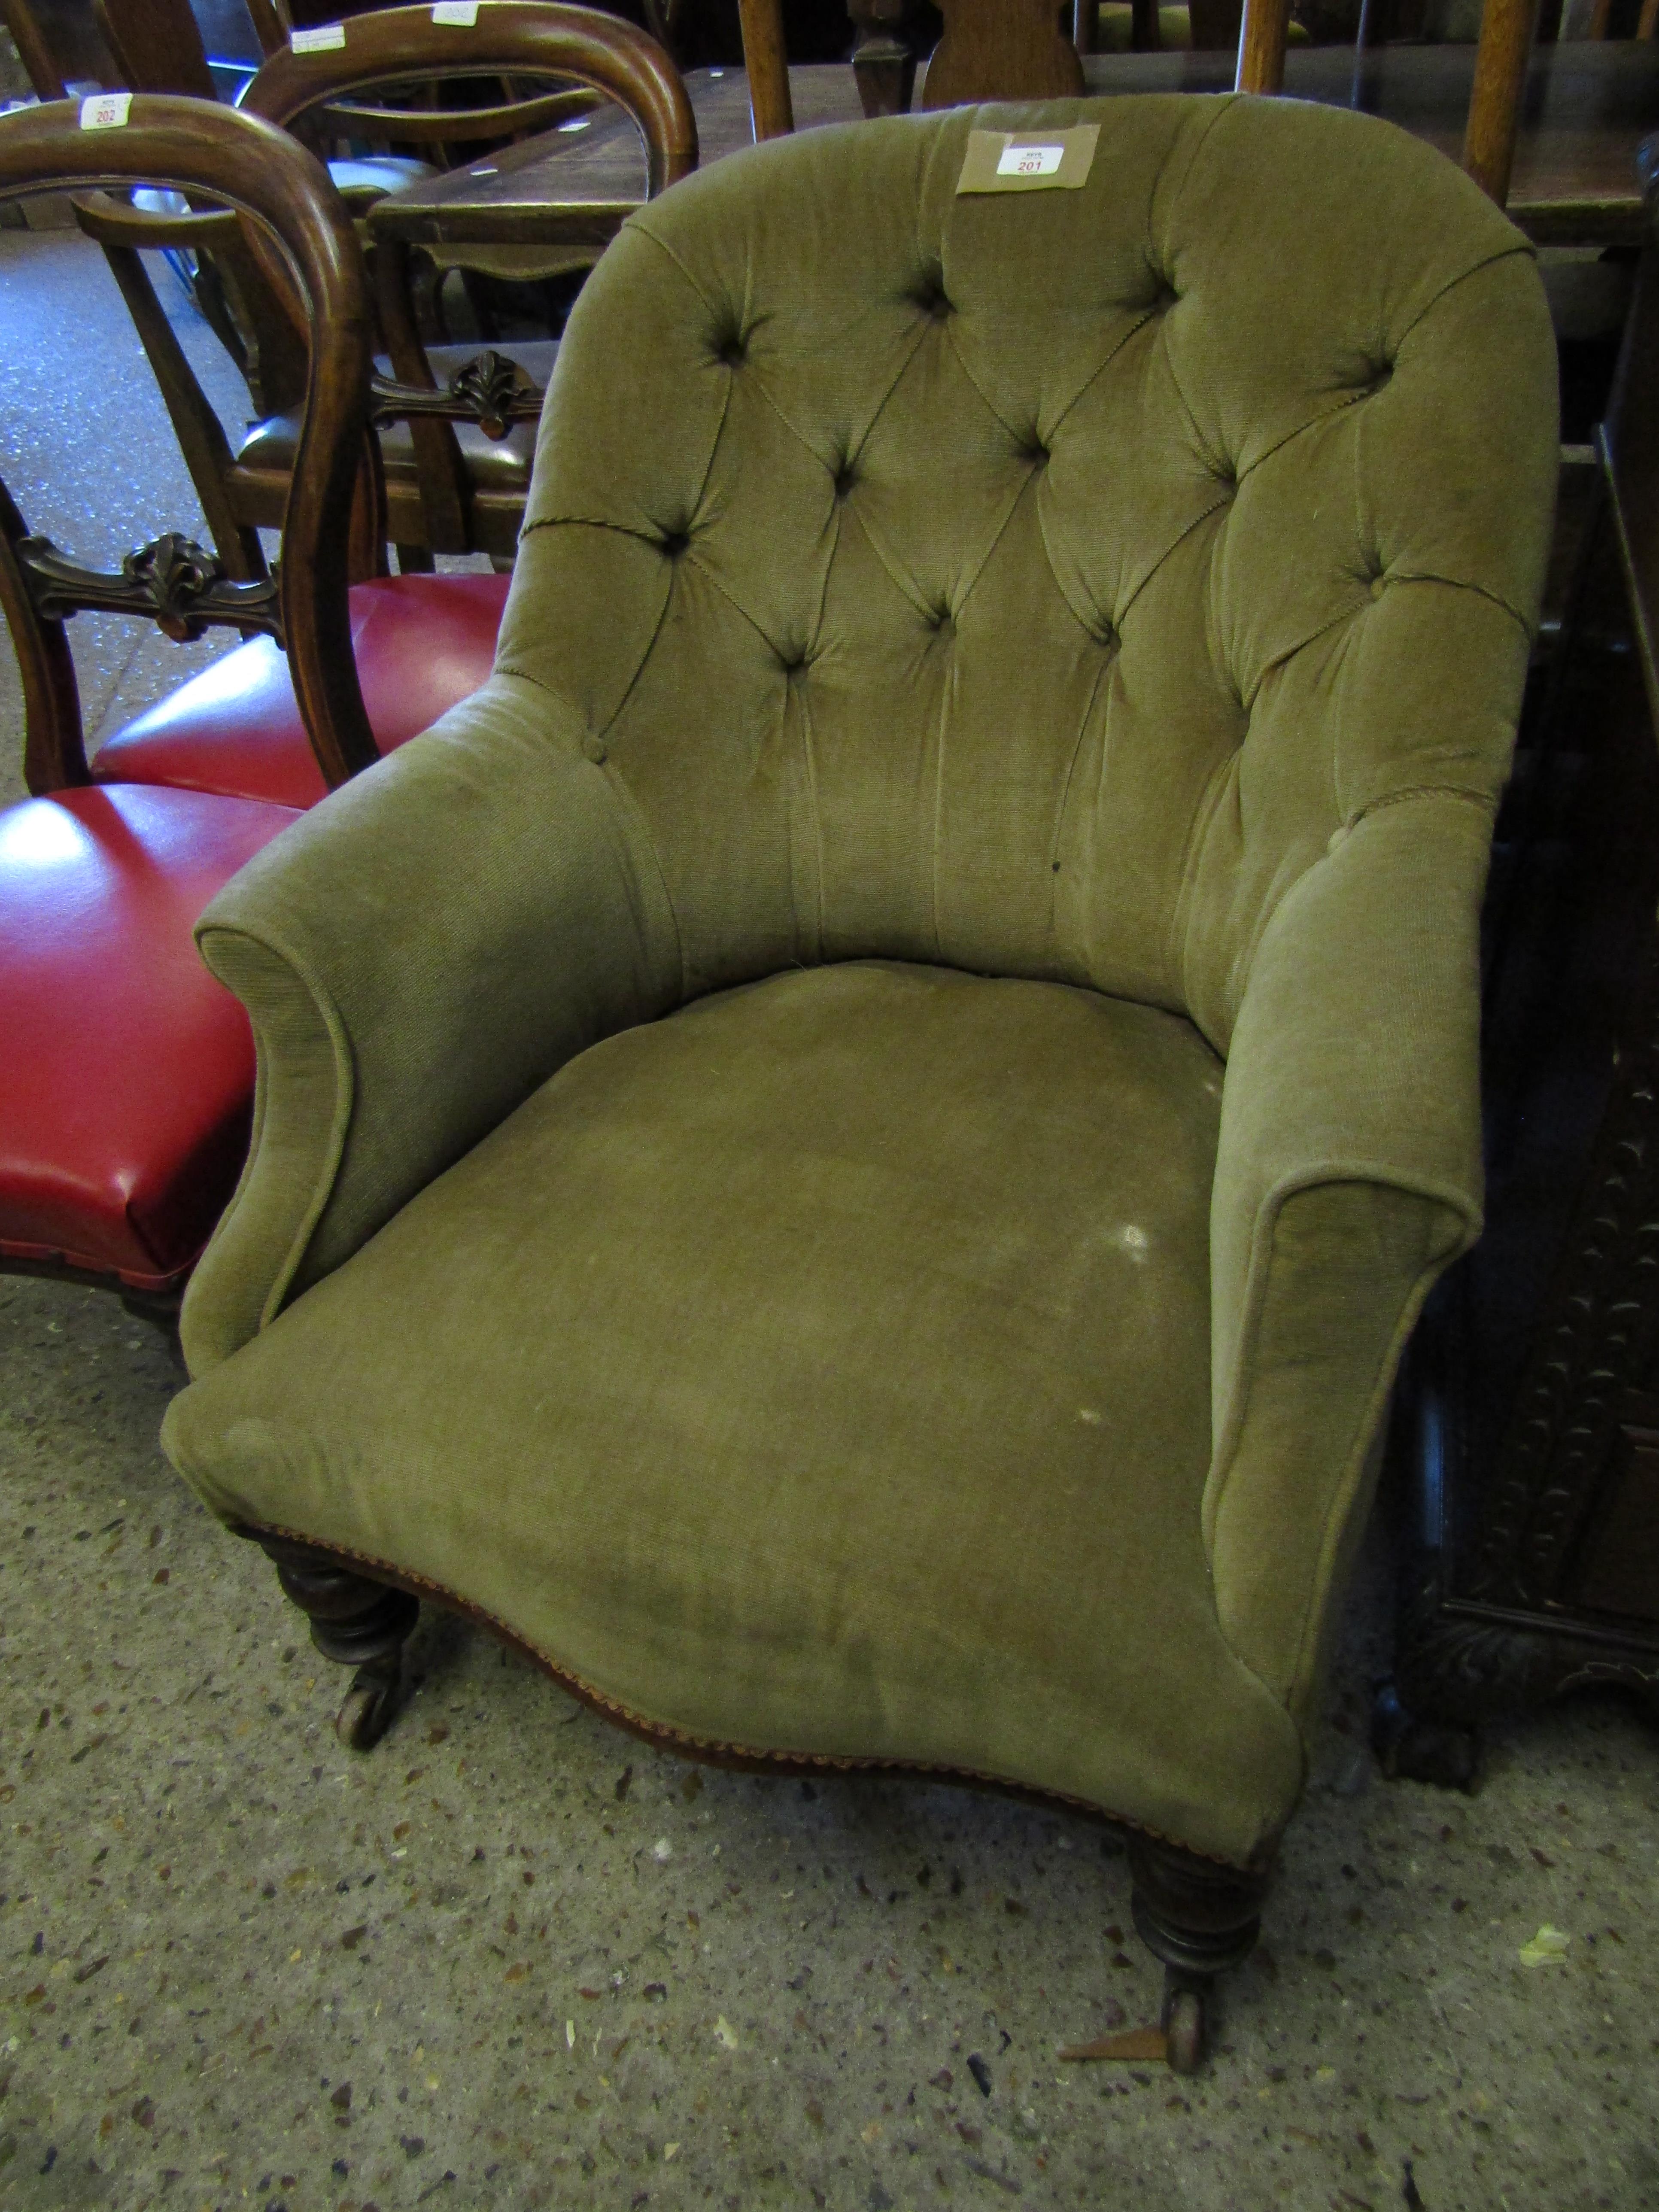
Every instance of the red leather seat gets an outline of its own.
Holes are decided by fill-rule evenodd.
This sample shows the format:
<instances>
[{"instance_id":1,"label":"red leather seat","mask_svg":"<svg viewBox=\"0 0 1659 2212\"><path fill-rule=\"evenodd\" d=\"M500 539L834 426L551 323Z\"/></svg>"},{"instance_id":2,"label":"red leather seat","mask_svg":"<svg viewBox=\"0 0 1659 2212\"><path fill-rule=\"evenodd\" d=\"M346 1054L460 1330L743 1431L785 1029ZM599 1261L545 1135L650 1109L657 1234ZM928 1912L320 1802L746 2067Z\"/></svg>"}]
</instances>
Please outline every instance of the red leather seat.
<instances>
[{"instance_id":1,"label":"red leather seat","mask_svg":"<svg viewBox=\"0 0 1659 2212\"><path fill-rule=\"evenodd\" d=\"M98 783L163 785L306 809L325 793L295 699L286 659L272 640L260 638L232 651L100 747L91 768ZM509 577L490 574L380 578L353 587L349 594L356 664L369 723L383 754L427 728L446 711L479 688L490 674Z\"/></svg>"},{"instance_id":2,"label":"red leather seat","mask_svg":"<svg viewBox=\"0 0 1659 2212\"><path fill-rule=\"evenodd\" d=\"M296 817L290 808L185 791L119 787L69 789L0 812L0 1260L72 1266L148 1291L167 1290L189 1272L233 1190L246 1147L254 1079L253 1042L243 1009L202 965L191 933L203 907L233 873Z\"/></svg>"}]
</instances>

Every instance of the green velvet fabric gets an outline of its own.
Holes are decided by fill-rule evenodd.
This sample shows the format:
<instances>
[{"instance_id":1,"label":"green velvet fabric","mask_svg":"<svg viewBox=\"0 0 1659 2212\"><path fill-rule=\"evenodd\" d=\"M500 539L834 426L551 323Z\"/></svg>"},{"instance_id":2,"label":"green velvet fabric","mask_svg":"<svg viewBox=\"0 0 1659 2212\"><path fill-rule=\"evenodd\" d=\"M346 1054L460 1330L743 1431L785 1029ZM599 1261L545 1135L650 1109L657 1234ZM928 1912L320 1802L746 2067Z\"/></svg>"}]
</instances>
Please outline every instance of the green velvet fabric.
<instances>
[{"instance_id":1,"label":"green velvet fabric","mask_svg":"<svg viewBox=\"0 0 1659 2212\"><path fill-rule=\"evenodd\" d=\"M602 1696L710 1742L983 1771L1123 1808L1226 1856L1252 1853L1299 1782L1301 1745L1285 1711L1227 1647L1210 1591L1198 1512L1208 1462L1208 1195L1221 1094L1221 1065L1179 1018L1069 988L972 978L931 968L851 963L790 973L626 1031L580 1055L359 1253L180 1401L169 1447L217 1512L300 1530L459 1589Z\"/></svg>"},{"instance_id":2,"label":"green velvet fabric","mask_svg":"<svg viewBox=\"0 0 1659 2212\"><path fill-rule=\"evenodd\" d=\"M203 951L251 1006L262 1052L255 1154L185 1304L193 1384L168 1418L168 1449L215 1507L430 1575L640 1717L748 1747L935 1762L1060 1790L1237 1862L1263 1856L1295 1803L1308 1709L1398 1349L1433 1276L1479 1230L1477 912L1540 591L1556 467L1553 348L1525 241L1441 156L1373 119L1284 101L1148 98L906 118L774 143L685 182L632 218L580 298L555 370L495 678L477 698L295 825L215 901ZM958 198L967 131L1088 121L1102 134L1083 190ZM1127 1226L1148 1231L1144 1261L1109 1246Z\"/></svg>"}]
</instances>

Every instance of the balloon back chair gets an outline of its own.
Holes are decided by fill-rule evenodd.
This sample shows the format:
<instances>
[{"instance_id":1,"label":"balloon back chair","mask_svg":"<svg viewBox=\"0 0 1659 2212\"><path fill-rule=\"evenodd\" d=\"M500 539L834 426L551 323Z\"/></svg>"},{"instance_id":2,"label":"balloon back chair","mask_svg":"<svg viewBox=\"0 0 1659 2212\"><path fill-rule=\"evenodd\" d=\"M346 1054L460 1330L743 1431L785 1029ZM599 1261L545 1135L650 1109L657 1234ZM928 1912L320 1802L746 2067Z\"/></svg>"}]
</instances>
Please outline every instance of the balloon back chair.
<instances>
[{"instance_id":1,"label":"balloon back chair","mask_svg":"<svg viewBox=\"0 0 1659 2212\"><path fill-rule=\"evenodd\" d=\"M204 956L255 1015L263 1109L250 1170L187 1295L182 1333L193 1380L167 1414L166 1447L211 1509L270 1551L326 1653L360 1663L342 1729L363 1743L386 1724L418 1599L465 1610L620 1723L690 1755L791 1771L894 1769L1018 1790L1127 1829L1139 1928L1167 1966L1171 2057L1196 2063L1210 1978L1249 1951L1276 1847L1304 1786L1320 1680L1400 1351L1431 1283L1480 1225L1477 939L1482 890L1538 606L1557 459L1551 325L1526 241L1443 156L1373 118L1297 104L1170 96L897 117L757 145L632 216L575 306L544 410L524 542L490 684L253 860L203 917Z\"/></svg>"},{"instance_id":2,"label":"balloon back chair","mask_svg":"<svg viewBox=\"0 0 1659 2212\"><path fill-rule=\"evenodd\" d=\"M37 532L0 484L0 602L22 677L26 799L0 817L0 1266L103 1283L175 1314L179 1288L236 1182L252 1113L255 1058L246 1014L201 966L190 933L217 888L330 786L377 757L382 744L410 735L481 683L492 657L502 585L495 578L411 579L426 605L388 654L385 583L347 594L354 540L374 546L380 523L368 423L371 319L361 255L348 216L313 156L274 127L198 100L137 97L118 128L86 129L76 102L52 102L0 118L0 192L157 184L228 201L276 241L312 331L308 395L279 573L237 575L178 531L162 533L112 572L88 568ZM84 608L148 618L179 639L227 624L247 641L88 757L65 622ZM353 642L369 677L375 713L366 713Z\"/></svg>"},{"instance_id":3,"label":"balloon back chair","mask_svg":"<svg viewBox=\"0 0 1659 2212\"><path fill-rule=\"evenodd\" d=\"M429 6L404 6L357 15L343 25L338 47L300 52L286 46L268 58L244 96L245 107L322 145L341 134L441 155L446 166L475 161L514 138L581 119L602 95L620 106L635 125L645 152L648 195L658 193L696 167L698 141L689 98L672 58L647 33L611 15L543 0L492 0L470 25L440 23ZM432 394L429 410L401 416L381 437L392 539L401 549L418 545L445 554L483 550L509 562L514 552L530 478L536 412L556 352L556 340L502 340L503 352L422 342L411 288L411 247L389 234L376 238L372 267L386 364L403 384ZM264 521L291 465L296 426L291 410L252 424L238 453L232 480L244 512ZM526 230L514 243L439 248L447 264L525 278L557 272L569 265L569 248Z\"/></svg>"}]
</instances>

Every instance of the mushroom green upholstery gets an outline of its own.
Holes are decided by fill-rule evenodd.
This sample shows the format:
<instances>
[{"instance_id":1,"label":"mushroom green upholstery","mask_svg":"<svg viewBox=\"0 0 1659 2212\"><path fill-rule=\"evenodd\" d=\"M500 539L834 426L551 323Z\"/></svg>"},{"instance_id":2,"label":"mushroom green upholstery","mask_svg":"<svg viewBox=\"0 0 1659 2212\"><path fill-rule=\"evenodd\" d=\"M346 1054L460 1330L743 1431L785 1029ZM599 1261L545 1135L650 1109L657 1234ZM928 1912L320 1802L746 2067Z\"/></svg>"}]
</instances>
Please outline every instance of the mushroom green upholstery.
<instances>
[{"instance_id":1,"label":"mushroom green upholstery","mask_svg":"<svg viewBox=\"0 0 1659 2212\"><path fill-rule=\"evenodd\" d=\"M690 1750L933 1770L1048 1792L1242 1871L1263 1869L1302 1790L1320 1668L1399 1352L1434 1278L1480 1231L1477 919L1540 595L1557 463L1553 347L1526 241L1441 155L1364 116L1232 97L1151 97L898 118L772 142L690 179L630 218L578 301L553 378L494 679L480 693L305 817L216 897L198 933L207 962L251 1010L261 1073L252 1160L184 1309L191 1376L165 1429L178 1469L227 1522L300 1540L492 1620L603 1707ZM1100 127L1084 187L958 196L970 130Z\"/></svg>"}]
</instances>

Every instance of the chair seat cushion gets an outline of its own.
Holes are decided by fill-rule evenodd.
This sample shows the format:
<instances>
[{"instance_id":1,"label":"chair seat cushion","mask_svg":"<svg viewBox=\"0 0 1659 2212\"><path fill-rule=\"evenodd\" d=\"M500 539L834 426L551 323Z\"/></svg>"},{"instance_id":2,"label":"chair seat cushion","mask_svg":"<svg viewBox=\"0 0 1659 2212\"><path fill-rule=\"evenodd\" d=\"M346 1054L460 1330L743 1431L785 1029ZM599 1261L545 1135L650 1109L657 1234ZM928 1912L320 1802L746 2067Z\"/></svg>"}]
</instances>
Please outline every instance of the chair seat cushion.
<instances>
[{"instance_id":1,"label":"chair seat cushion","mask_svg":"<svg viewBox=\"0 0 1659 2212\"><path fill-rule=\"evenodd\" d=\"M1209 1446L1208 1211L1223 1068L1183 1019L1070 987L859 963L785 974L623 1033L580 1054L349 1260L174 1403L167 1440L175 1462L221 1516L311 1538L428 1581L504 1625L556 1669L623 1714L705 1747L957 1771L1060 1793L1239 1862L1279 1831L1301 1785L1300 1747L1285 1711L1231 1655L1218 1628L1199 1522Z\"/></svg>"},{"instance_id":2,"label":"chair seat cushion","mask_svg":"<svg viewBox=\"0 0 1659 2212\"><path fill-rule=\"evenodd\" d=\"M246 1146L254 1077L253 1046L246 1012L202 964L191 933L202 908L231 875L295 817L289 809L142 787L72 790L15 806L0 817L0 1256L113 1273L135 1288L165 1289L189 1270L234 1188Z\"/></svg>"},{"instance_id":3,"label":"chair seat cushion","mask_svg":"<svg viewBox=\"0 0 1659 2212\"><path fill-rule=\"evenodd\" d=\"M286 656L272 640L259 638L233 650L100 746L91 769L97 782L159 783L305 809L320 799L326 790L295 702ZM491 673L500 619L511 578L495 574L415 575L373 580L353 587L350 594L354 647L368 718L383 754L427 729L447 709L481 687Z\"/></svg>"}]
</instances>

